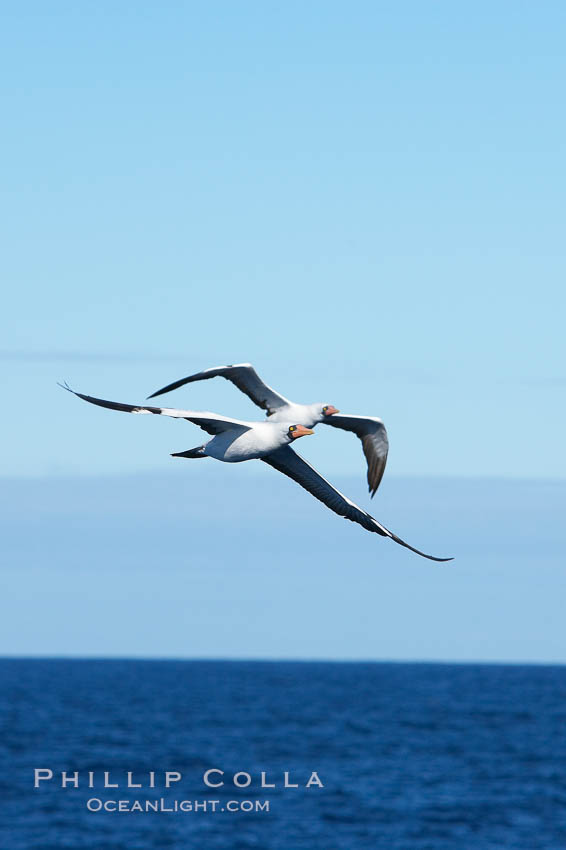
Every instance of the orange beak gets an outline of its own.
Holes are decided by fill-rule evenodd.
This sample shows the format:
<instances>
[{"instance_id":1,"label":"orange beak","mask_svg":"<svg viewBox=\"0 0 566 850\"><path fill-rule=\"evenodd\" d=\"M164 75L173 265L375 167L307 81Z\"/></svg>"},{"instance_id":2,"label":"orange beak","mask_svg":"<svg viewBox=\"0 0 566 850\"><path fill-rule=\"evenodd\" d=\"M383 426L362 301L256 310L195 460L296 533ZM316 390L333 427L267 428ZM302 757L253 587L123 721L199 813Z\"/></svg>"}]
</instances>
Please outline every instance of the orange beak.
<instances>
[{"instance_id":1,"label":"orange beak","mask_svg":"<svg viewBox=\"0 0 566 850\"><path fill-rule=\"evenodd\" d=\"M293 439L295 439L307 435L311 435L315 432L311 429L309 429L302 425L297 425L295 431L292 432Z\"/></svg>"},{"instance_id":2,"label":"orange beak","mask_svg":"<svg viewBox=\"0 0 566 850\"><path fill-rule=\"evenodd\" d=\"M338 409L331 405L328 405L324 415L328 416L339 413L339 409Z\"/></svg>"}]
</instances>

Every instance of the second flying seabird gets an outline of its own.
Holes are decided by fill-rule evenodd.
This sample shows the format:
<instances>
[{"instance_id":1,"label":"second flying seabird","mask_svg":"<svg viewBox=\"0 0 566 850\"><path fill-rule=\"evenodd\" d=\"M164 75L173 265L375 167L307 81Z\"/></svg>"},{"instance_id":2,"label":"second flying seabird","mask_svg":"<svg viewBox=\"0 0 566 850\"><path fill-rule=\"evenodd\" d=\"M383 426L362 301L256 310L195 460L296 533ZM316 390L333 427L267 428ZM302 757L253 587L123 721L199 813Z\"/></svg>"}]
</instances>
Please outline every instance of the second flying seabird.
<instances>
[{"instance_id":1,"label":"second flying seabird","mask_svg":"<svg viewBox=\"0 0 566 850\"><path fill-rule=\"evenodd\" d=\"M367 479L369 492L373 498L380 483L385 469L388 452L388 439L386 429L380 418L355 415L337 415L341 412L334 405L318 403L308 404L298 404L290 401L274 390L263 381L250 363L232 365L210 368L176 381L153 393L147 398L153 398L178 388L186 384L220 376L230 381L257 405L265 411L271 422L301 422L305 427L313 428L320 423L355 433L359 438L367 461Z\"/></svg>"}]
</instances>

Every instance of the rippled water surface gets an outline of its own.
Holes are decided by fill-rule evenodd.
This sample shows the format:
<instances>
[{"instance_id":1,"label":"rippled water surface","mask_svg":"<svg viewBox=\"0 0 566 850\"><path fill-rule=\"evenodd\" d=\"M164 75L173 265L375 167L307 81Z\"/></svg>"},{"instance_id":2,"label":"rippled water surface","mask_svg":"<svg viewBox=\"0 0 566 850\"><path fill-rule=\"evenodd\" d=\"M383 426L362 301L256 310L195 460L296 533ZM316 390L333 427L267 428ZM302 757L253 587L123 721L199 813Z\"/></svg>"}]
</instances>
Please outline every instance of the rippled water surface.
<instances>
[{"instance_id":1,"label":"rippled water surface","mask_svg":"<svg viewBox=\"0 0 566 850\"><path fill-rule=\"evenodd\" d=\"M278 850L376 850L484 850L564 850L566 843L566 669L558 667L413 664L76 660L1 660L2 761L10 766L1 772L4 845L12 850L62 848L214 848ZM218 801L215 811L167 812L89 812L86 804L88 800L160 801L169 809L176 801ZM224 770L224 788L206 788L201 777L208 768ZM269 800L269 812L228 812L226 807ZM55 778L33 790L33 768L52 769ZM62 771L79 771L79 788L60 788ZM231 777L240 770L252 776L250 787L235 789ZM179 771L183 778L167 790L164 785L164 770ZM314 770L325 787L303 787ZM104 770L121 787L104 789ZM128 770L143 788L126 788ZM275 788L260 788L262 770ZM298 788L283 788L285 770ZM150 770L155 772L155 788L148 787ZM88 771L94 771L93 788L88 788Z\"/></svg>"}]
</instances>

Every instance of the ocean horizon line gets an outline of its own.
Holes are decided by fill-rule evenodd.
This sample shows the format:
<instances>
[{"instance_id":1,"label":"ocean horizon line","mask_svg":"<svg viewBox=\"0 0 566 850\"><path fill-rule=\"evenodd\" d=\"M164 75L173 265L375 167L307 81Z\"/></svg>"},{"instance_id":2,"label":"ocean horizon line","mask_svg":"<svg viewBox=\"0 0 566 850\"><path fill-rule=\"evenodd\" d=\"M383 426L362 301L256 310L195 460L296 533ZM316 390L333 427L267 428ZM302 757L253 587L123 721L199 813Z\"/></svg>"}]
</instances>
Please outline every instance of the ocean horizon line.
<instances>
[{"instance_id":1,"label":"ocean horizon line","mask_svg":"<svg viewBox=\"0 0 566 850\"><path fill-rule=\"evenodd\" d=\"M290 656L274 657L243 656L231 657L219 655L211 656L192 656L108 655L70 655L52 654L40 655L0 654L0 663L7 661L40 661L115 662L181 663L256 664L298 664L357 665L442 666L485 667L546 667L561 668L566 666L566 661L550 660L476 659L421 659L417 658L397 659L305 657L294 657Z\"/></svg>"}]
</instances>

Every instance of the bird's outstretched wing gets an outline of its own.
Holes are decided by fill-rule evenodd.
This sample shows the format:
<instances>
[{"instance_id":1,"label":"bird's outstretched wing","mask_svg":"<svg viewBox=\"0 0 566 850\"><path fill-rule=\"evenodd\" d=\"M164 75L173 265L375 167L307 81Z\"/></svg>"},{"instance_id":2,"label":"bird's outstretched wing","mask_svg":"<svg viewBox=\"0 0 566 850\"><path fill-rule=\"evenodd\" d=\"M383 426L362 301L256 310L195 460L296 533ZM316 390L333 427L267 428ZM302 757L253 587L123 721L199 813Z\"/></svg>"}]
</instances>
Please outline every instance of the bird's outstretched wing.
<instances>
[{"instance_id":1,"label":"bird's outstretched wing","mask_svg":"<svg viewBox=\"0 0 566 850\"><path fill-rule=\"evenodd\" d=\"M82 399L92 404L114 410L138 414L155 414L188 420L198 426L209 434L215 435L227 430L240 429L244 431L250 429L250 425L242 421L225 417L214 413L134 405L105 400L76 392L65 384L59 384L65 389Z\"/></svg>"},{"instance_id":2,"label":"bird's outstretched wing","mask_svg":"<svg viewBox=\"0 0 566 850\"><path fill-rule=\"evenodd\" d=\"M453 558L440 558L426 554L408 544L382 525L369 514L355 504L337 490L310 465L289 446L285 446L260 459L294 480L334 512L339 515L359 524L367 530L388 537L397 543L426 558L435 561L449 561Z\"/></svg>"},{"instance_id":3,"label":"bird's outstretched wing","mask_svg":"<svg viewBox=\"0 0 566 850\"><path fill-rule=\"evenodd\" d=\"M369 491L372 499L379 486L386 466L389 445L387 434L384 424L379 418L350 415L340 415L335 414L323 418L322 423L354 433L361 439L363 451L367 461L367 478Z\"/></svg>"},{"instance_id":4,"label":"bird's outstretched wing","mask_svg":"<svg viewBox=\"0 0 566 850\"><path fill-rule=\"evenodd\" d=\"M237 364L210 368L176 381L153 393L147 398L153 398L178 388L188 383L205 380L220 376L230 381L257 405L268 412L273 412L290 403L287 399L275 391L262 381L250 363Z\"/></svg>"}]
</instances>

